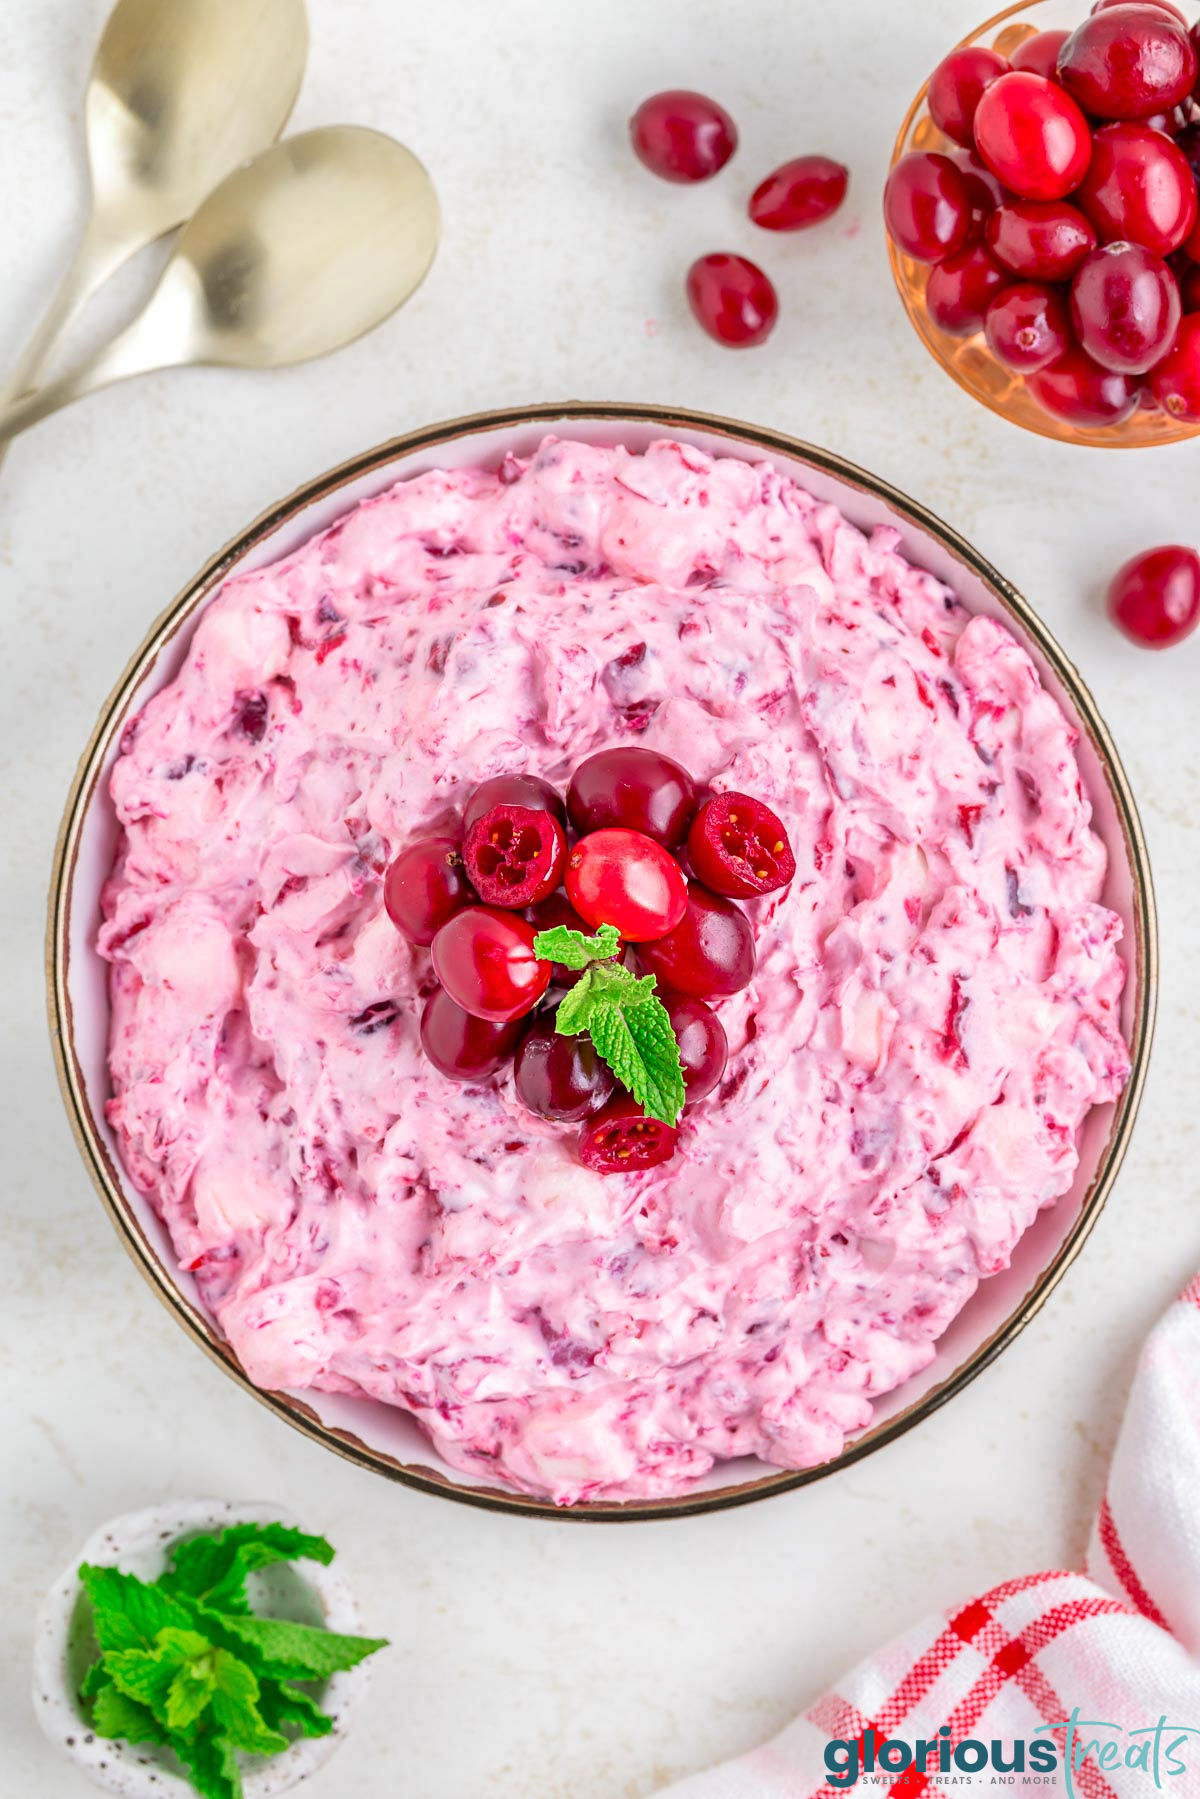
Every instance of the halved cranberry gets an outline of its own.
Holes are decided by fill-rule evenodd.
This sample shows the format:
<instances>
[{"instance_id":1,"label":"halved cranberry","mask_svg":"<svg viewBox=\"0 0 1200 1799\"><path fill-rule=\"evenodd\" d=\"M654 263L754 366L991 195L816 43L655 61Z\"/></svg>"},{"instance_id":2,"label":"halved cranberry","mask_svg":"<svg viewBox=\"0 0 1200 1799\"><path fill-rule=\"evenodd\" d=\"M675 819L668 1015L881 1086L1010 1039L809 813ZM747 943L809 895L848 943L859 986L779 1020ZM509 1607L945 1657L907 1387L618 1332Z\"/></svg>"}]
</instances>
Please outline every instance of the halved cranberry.
<instances>
[{"instance_id":1,"label":"halved cranberry","mask_svg":"<svg viewBox=\"0 0 1200 1799\"><path fill-rule=\"evenodd\" d=\"M758 800L737 792L721 792L703 803L689 831L687 849L695 876L712 891L728 897L743 898L769 893L789 884L797 868L785 828L775 813Z\"/></svg>"},{"instance_id":2,"label":"halved cranberry","mask_svg":"<svg viewBox=\"0 0 1200 1799\"><path fill-rule=\"evenodd\" d=\"M987 219L985 230L986 244L1001 263L1028 279L1051 282L1068 279L1097 243L1096 231L1084 214L1064 200L1040 201L1013 199L996 209Z\"/></svg>"},{"instance_id":3,"label":"halved cranberry","mask_svg":"<svg viewBox=\"0 0 1200 1799\"><path fill-rule=\"evenodd\" d=\"M467 1082L482 1080L498 1070L514 1053L522 1027L521 1021L493 1022L477 1017L466 1011L442 988L438 986L425 1003L420 1022L420 1039L425 1055L442 1074L453 1080Z\"/></svg>"},{"instance_id":4,"label":"halved cranberry","mask_svg":"<svg viewBox=\"0 0 1200 1799\"><path fill-rule=\"evenodd\" d=\"M748 258L729 252L713 252L697 258L687 272L686 289L690 307L698 323L714 339L729 348L752 347L766 341L778 318L778 299L772 283L762 269Z\"/></svg>"},{"instance_id":5,"label":"halved cranberry","mask_svg":"<svg viewBox=\"0 0 1200 1799\"><path fill-rule=\"evenodd\" d=\"M512 912L474 905L458 913L439 929L431 948L434 971L451 998L473 1016L501 1023L526 1015L543 995L551 977L552 964L535 955L533 926Z\"/></svg>"},{"instance_id":6,"label":"halved cranberry","mask_svg":"<svg viewBox=\"0 0 1200 1799\"><path fill-rule=\"evenodd\" d=\"M930 114L938 128L959 144L969 146L973 140L973 123L977 107L985 89L1009 69L1009 62L995 51L979 45L964 45L950 52L934 70L929 82L927 100Z\"/></svg>"},{"instance_id":7,"label":"halved cranberry","mask_svg":"<svg viewBox=\"0 0 1200 1799\"><path fill-rule=\"evenodd\" d=\"M1072 33L1067 29L1049 29L1036 33L1025 41L1013 52L1010 60L1012 68L1039 75L1048 80L1056 79L1058 55L1063 45Z\"/></svg>"},{"instance_id":8,"label":"halved cranberry","mask_svg":"<svg viewBox=\"0 0 1200 1799\"><path fill-rule=\"evenodd\" d=\"M1102 242L1129 240L1164 257L1185 242L1197 219L1197 187L1186 158L1175 142L1144 124L1128 122L1106 125L1095 133L1091 164L1078 192L1076 201L1095 227Z\"/></svg>"},{"instance_id":9,"label":"halved cranberry","mask_svg":"<svg viewBox=\"0 0 1200 1799\"><path fill-rule=\"evenodd\" d=\"M414 944L428 948L440 928L456 913L472 903L475 896L468 880L458 839L451 836L435 836L412 843L396 857L388 869L384 885L384 904L393 924Z\"/></svg>"},{"instance_id":10,"label":"halved cranberry","mask_svg":"<svg viewBox=\"0 0 1200 1799\"><path fill-rule=\"evenodd\" d=\"M692 183L709 179L723 168L735 151L739 137L733 119L723 107L703 94L690 90L668 90L648 98L637 108L629 123L634 151L645 166L661 178L678 183Z\"/></svg>"},{"instance_id":11,"label":"halved cranberry","mask_svg":"<svg viewBox=\"0 0 1200 1799\"><path fill-rule=\"evenodd\" d=\"M594 927L611 924L625 941L639 943L664 936L679 922L687 906L687 886L678 862L658 843L641 833L624 829L605 829L588 834L575 844L567 859L565 885L571 905Z\"/></svg>"},{"instance_id":12,"label":"halved cranberry","mask_svg":"<svg viewBox=\"0 0 1200 1799\"><path fill-rule=\"evenodd\" d=\"M1005 185L1022 197L1045 200L1061 198L1077 186L1088 166L1091 138L1086 118L1072 97L1054 83L1030 72L1014 71L1002 76L984 91L975 115L975 144L984 162Z\"/></svg>"},{"instance_id":13,"label":"halved cranberry","mask_svg":"<svg viewBox=\"0 0 1200 1799\"><path fill-rule=\"evenodd\" d=\"M579 834L616 826L644 833L670 850L683 841L696 808L695 785L686 770L676 761L659 752L631 746L622 746L592 754L575 769L567 792L567 806L571 824Z\"/></svg>"},{"instance_id":14,"label":"halved cranberry","mask_svg":"<svg viewBox=\"0 0 1200 1799\"><path fill-rule=\"evenodd\" d=\"M678 1045L688 1104L702 1099L715 1089L724 1075L728 1056L728 1039L719 1018L703 1001L693 997L663 991L659 996L666 1007Z\"/></svg>"},{"instance_id":15,"label":"halved cranberry","mask_svg":"<svg viewBox=\"0 0 1200 1799\"><path fill-rule=\"evenodd\" d=\"M1090 16L1069 36L1060 53L1057 66L1058 79L1080 106L1093 116L1107 120L1144 119L1173 107L1190 95L1197 78L1197 58L1184 26L1154 5L1133 4L1105 9Z\"/></svg>"},{"instance_id":16,"label":"halved cranberry","mask_svg":"<svg viewBox=\"0 0 1200 1799\"><path fill-rule=\"evenodd\" d=\"M1055 363L1027 377L1029 390L1045 410L1066 421L1084 427L1099 427L1117 424L1127 418L1137 409L1141 384L1123 374L1101 368L1082 349L1075 347Z\"/></svg>"},{"instance_id":17,"label":"halved cranberry","mask_svg":"<svg viewBox=\"0 0 1200 1799\"><path fill-rule=\"evenodd\" d=\"M1144 374L1165 355L1175 338L1183 310L1176 280L1164 261L1135 243L1113 243L1094 250L1077 271L1071 287L1071 315L1076 334L1084 350L1103 367L1128 374Z\"/></svg>"},{"instance_id":18,"label":"halved cranberry","mask_svg":"<svg viewBox=\"0 0 1200 1799\"><path fill-rule=\"evenodd\" d=\"M463 826L465 832L495 806L505 805L521 807L529 810L549 812L564 828L566 823L566 809L561 795L550 783L531 775L514 774L491 777L474 789L463 811Z\"/></svg>"},{"instance_id":19,"label":"halved cranberry","mask_svg":"<svg viewBox=\"0 0 1200 1799\"><path fill-rule=\"evenodd\" d=\"M789 161L765 178L753 192L748 207L750 219L760 227L775 231L795 231L820 223L837 211L845 200L850 173L845 166L825 156L807 155Z\"/></svg>"},{"instance_id":20,"label":"halved cranberry","mask_svg":"<svg viewBox=\"0 0 1200 1799\"><path fill-rule=\"evenodd\" d=\"M971 233L973 209L971 194L964 172L947 156L934 152L910 152L897 163L888 176L884 193L884 214L887 233L900 250L918 261L935 262L963 247Z\"/></svg>"},{"instance_id":21,"label":"halved cranberry","mask_svg":"<svg viewBox=\"0 0 1200 1799\"><path fill-rule=\"evenodd\" d=\"M517 805L500 804L489 809L468 829L463 846L463 859L469 880L485 903L517 910L545 898L561 884L567 849L565 832L550 812L536 811Z\"/></svg>"},{"instance_id":22,"label":"halved cranberry","mask_svg":"<svg viewBox=\"0 0 1200 1799\"><path fill-rule=\"evenodd\" d=\"M929 316L940 329L954 336L969 336L981 330L990 302L1011 282L1011 275L982 244L972 244L939 262L930 272L925 295Z\"/></svg>"},{"instance_id":23,"label":"halved cranberry","mask_svg":"<svg viewBox=\"0 0 1200 1799\"><path fill-rule=\"evenodd\" d=\"M638 945L638 959L644 968L655 975L661 987L702 999L728 995L746 988L753 976L756 959L753 934L745 914L732 900L716 894L695 881L688 883L686 911L677 925L664 937Z\"/></svg>"},{"instance_id":24,"label":"halved cranberry","mask_svg":"<svg viewBox=\"0 0 1200 1799\"><path fill-rule=\"evenodd\" d=\"M1170 647L1188 637L1200 622L1200 558L1194 548L1166 544L1132 558L1118 572L1109 588L1107 603L1110 616L1126 635L1143 647L1159 649Z\"/></svg>"},{"instance_id":25,"label":"halved cranberry","mask_svg":"<svg viewBox=\"0 0 1200 1799\"><path fill-rule=\"evenodd\" d=\"M985 321L985 334L991 351L1007 366L1026 374L1046 367L1067 352L1072 342L1070 316L1066 300L1058 287L1022 281L1002 290L989 306Z\"/></svg>"},{"instance_id":26,"label":"halved cranberry","mask_svg":"<svg viewBox=\"0 0 1200 1799\"><path fill-rule=\"evenodd\" d=\"M514 1071L516 1092L524 1104L537 1115L558 1122L579 1122L599 1110L615 1092L615 1079L587 1037L558 1035L553 1018L538 1020L528 1031L517 1050Z\"/></svg>"},{"instance_id":27,"label":"halved cranberry","mask_svg":"<svg viewBox=\"0 0 1200 1799\"><path fill-rule=\"evenodd\" d=\"M648 1117L631 1097L622 1097L612 1101L584 1127L580 1142L580 1157L585 1165L600 1174L637 1172L665 1162L674 1154L678 1137L676 1129L656 1119Z\"/></svg>"},{"instance_id":28,"label":"halved cranberry","mask_svg":"<svg viewBox=\"0 0 1200 1799\"><path fill-rule=\"evenodd\" d=\"M1149 385L1160 407L1170 418L1187 421L1200 420L1200 312L1183 317L1174 345L1164 358L1150 373Z\"/></svg>"}]
</instances>

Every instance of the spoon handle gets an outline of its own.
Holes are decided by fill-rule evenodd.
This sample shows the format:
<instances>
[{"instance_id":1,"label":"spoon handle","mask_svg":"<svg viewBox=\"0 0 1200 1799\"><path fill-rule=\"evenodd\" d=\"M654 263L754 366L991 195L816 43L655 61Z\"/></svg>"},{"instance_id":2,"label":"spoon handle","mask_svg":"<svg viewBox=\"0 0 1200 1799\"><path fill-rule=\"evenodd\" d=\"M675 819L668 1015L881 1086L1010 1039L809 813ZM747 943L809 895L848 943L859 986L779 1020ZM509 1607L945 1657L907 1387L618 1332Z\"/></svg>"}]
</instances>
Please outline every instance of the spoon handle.
<instances>
[{"instance_id":1,"label":"spoon handle","mask_svg":"<svg viewBox=\"0 0 1200 1799\"><path fill-rule=\"evenodd\" d=\"M64 376L0 408L0 449L16 436L52 413L103 387L165 365L162 356L147 357L143 337L138 328L141 318Z\"/></svg>"}]
</instances>

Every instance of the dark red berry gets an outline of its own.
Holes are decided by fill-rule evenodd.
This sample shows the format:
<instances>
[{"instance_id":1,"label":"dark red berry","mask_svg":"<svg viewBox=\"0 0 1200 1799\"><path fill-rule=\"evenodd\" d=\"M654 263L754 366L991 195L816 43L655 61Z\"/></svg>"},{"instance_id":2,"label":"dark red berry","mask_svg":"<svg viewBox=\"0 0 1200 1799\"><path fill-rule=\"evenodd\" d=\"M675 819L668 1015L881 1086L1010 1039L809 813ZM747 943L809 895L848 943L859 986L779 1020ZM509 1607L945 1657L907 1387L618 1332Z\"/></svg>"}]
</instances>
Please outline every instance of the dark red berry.
<instances>
[{"instance_id":1,"label":"dark red berry","mask_svg":"<svg viewBox=\"0 0 1200 1799\"><path fill-rule=\"evenodd\" d=\"M677 925L663 938L639 945L638 959L647 971L653 973L661 986L692 997L709 998L733 994L748 985L753 976L756 961L753 936L747 917L733 901L711 892L696 881L688 883L686 911Z\"/></svg>"},{"instance_id":2,"label":"dark red berry","mask_svg":"<svg viewBox=\"0 0 1200 1799\"><path fill-rule=\"evenodd\" d=\"M1013 53L1010 60L1013 68L1038 75L1049 80L1056 80L1058 55L1063 45L1072 33L1067 29L1049 29L1037 33L1023 42Z\"/></svg>"},{"instance_id":3,"label":"dark red berry","mask_svg":"<svg viewBox=\"0 0 1200 1799\"><path fill-rule=\"evenodd\" d=\"M1168 544L1145 552L1129 561L1116 573L1108 593L1108 610L1113 620L1126 635L1143 647L1160 649L1170 647L1190 635L1200 622L1200 558L1194 548Z\"/></svg>"},{"instance_id":4,"label":"dark red berry","mask_svg":"<svg viewBox=\"0 0 1200 1799\"><path fill-rule=\"evenodd\" d=\"M927 102L930 114L937 126L958 144L969 146L973 141L973 124L977 107L984 91L1010 68L1009 62L995 51L979 45L964 45L952 50L935 69L929 81Z\"/></svg>"},{"instance_id":5,"label":"dark red berry","mask_svg":"<svg viewBox=\"0 0 1200 1799\"><path fill-rule=\"evenodd\" d=\"M1114 425L1127 418L1137 409L1141 384L1123 374L1103 369L1077 346L1055 363L1027 377L1029 390L1045 410L1069 423L1090 428Z\"/></svg>"},{"instance_id":6,"label":"dark red berry","mask_svg":"<svg viewBox=\"0 0 1200 1799\"><path fill-rule=\"evenodd\" d=\"M1200 313L1186 315L1180 325L1174 345L1160 363L1150 372L1149 385L1162 411L1173 419L1187 421L1200 420Z\"/></svg>"},{"instance_id":7,"label":"dark red berry","mask_svg":"<svg viewBox=\"0 0 1200 1799\"><path fill-rule=\"evenodd\" d=\"M1084 350L1103 367L1128 374L1143 374L1162 359L1174 341L1182 313L1182 305L1176 280L1164 261L1135 243L1113 243L1093 251L1077 271L1071 287L1071 315L1076 335Z\"/></svg>"},{"instance_id":8,"label":"dark red berry","mask_svg":"<svg viewBox=\"0 0 1200 1799\"><path fill-rule=\"evenodd\" d=\"M850 174L844 165L821 155L807 155L787 162L762 181L752 194L748 209L751 221L763 228L775 231L795 231L820 223L837 211L844 202Z\"/></svg>"},{"instance_id":9,"label":"dark red berry","mask_svg":"<svg viewBox=\"0 0 1200 1799\"><path fill-rule=\"evenodd\" d=\"M680 764L657 751L627 746L596 752L575 769L567 794L567 805L572 827L580 834L616 826L640 832L672 850L683 841L695 810L696 796L692 779Z\"/></svg>"},{"instance_id":10,"label":"dark red berry","mask_svg":"<svg viewBox=\"0 0 1200 1799\"><path fill-rule=\"evenodd\" d=\"M442 1074L453 1080L470 1082L484 1079L501 1067L514 1053L522 1027L520 1021L491 1022L468 1013L440 986L431 994L422 1011L420 1037L425 1055Z\"/></svg>"},{"instance_id":11,"label":"dark red berry","mask_svg":"<svg viewBox=\"0 0 1200 1799\"><path fill-rule=\"evenodd\" d=\"M1054 83L1032 73L1014 71L1001 77L984 91L975 115L975 143L984 162L1011 191L1026 198L1045 200L1061 198L1077 186L1088 166L1091 138L1086 118L1072 97Z\"/></svg>"},{"instance_id":12,"label":"dark red berry","mask_svg":"<svg viewBox=\"0 0 1200 1799\"><path fill-rule=\"evenodd\" d=\"M986 244L1001 263L1027 279L1048 282L1067 280L1097 243L1096 231L1084 214L1064 200L1040 201L1013 199L996 209L987 219L985 230Z\"/></svg>"},{"instance_id":13,"label":"dark red berry","mask_svg":"<svg viewBox=\"0 0 1200 1799\"><path fill-rule=\"evenodd\" d=\"M716 1088L724 1075L728 1056L727 1036L719 1018L703 1001L689 996L662 991L659 995L668 1012L678 1045L688 1104L700 1100Z\"/></svg>"},{"instance_id":14,"label":"dark red berry","mask_svg":"<svg viewBox=\"0 0 1200 1799\"><path fill-rule=\"evenodd\" d=\"M561 884L567 851L564 829L550 813L502 803L486 811L467 831L462 852L467 874L479 897L491 905L520 909L547 897Z\"/></svg>"},{"instance_id":15,"label":"dark red berry","mask_svg":"<svg viewBox=\"0 0 1200 1799\"><path fill-rule=\"evenodd\" d=\"M1094 134L1092 162L1075 198L1103 242L1122 241L1138 243L1163 258L1185 242L1197 220L1197 188L1187 160L1175 142L1143 123L1118 123L1104 126Z\"/></svg>"},{"instance_id":16,"label":"dark red berry","mask_svg":"<svg viewBox=\"0 0 1200 1799\"><path fill-rule=\"evenodd\" d=\"M266 731L269 715L269 704L266 694L259 690L242 690L235 694L235 706L233 728L236 733L250 742L256 744L262 741Z\"/></svg>"},{"instance_id":17,"label":"dark red berry","mask_svg":"<svg viewBox=\"0 0 1200 1799\"><path fill-rule=\"evenodd\" d=\"M747 258L732 253L720 252L700 256L691 266L686 277L686 290L691 310L704 331L728 348L752 347L766 341L778 318L778 300L774 287L761 268Z\"/></svg>"},{"instance_id":18,"label":"dark red berry","mask_svg":"<svg viewBox=\"0 0 1200 1799\"><path fill-rule=\"evenodd\" d=\"M926 288L926 305L930 319L942 330L954 336L969 336L981 330L990 302L1012 281L1011 272L1002 266L982 244L971 244L937 264L930 272Z\"/></svg>"},{"instance_id":19,"label":"dark red berry","mask_svg":"<svg viewBox=\"0 0 1200 1799\"><path fill-rule=\"evenodd\" d=\"M1181 23L1187 25L1186 15L1170 0L1141 0L1142 4L1148 5L1171 15ZM1090 11L1095 15L1117 6L1123 7L1131 3L1131 0L1096 0Z\"/></svg>"},{"instance_id":20,"label":"dark red berry","mask_svg":"<svg viewBox=\"0 0 1200 1799\"><path fill-rule=\"evenodd\" d=\"M974 223L971 191L963 171L947 156L934 152L912 152L901 158L888 175L884 196L884 217L888 234L899 250L918 261L935 262L965 246Z\"/></svg>"},{"instance_id":21,"label":"dark red berry","mask_svg":"<svg viewBox=\"0 0 1200 1799\"><path fill-rule=\"evenodd\" d=\"M565 828L566 812L562 797L554 787L538 777L522 774L496 776L484 781L472 793L463 812L464 833L493 807L504 805L521 807L529 810L548 812Z\"/></svg>"},{"instance_id":22,"label":"dark red berry","mask_svg":"<svg viewBox=\"0 0 1200 1799\"><path fill-rule=\"evenodd\" d=\"M711 178L727 164L738 143L737 129L730 115L717 102L692 90L670 90L654 95L642 103L630 119L630 134L636 155L649 170L664 179L679 183L693 183Z\"/></svg>"},{"instance_id":23,"label":"dark red berry","mask_svg":"<svg viewBox=\"0 0 1200 1799\"><path fill-rule=\"evenodd\" d=\"M580 1122L603 1106L614 1092L616 1081L587 1036L558 1035L553 1018L539 1019L522 1039L515 1060L515 1088L522 1102L537 1115L557 1122Z\"/></svg>"},{"instance_id":24,"label":"dark red berry","mask_svg":"<svg viewBox=\"0 0 1200 1799\"><path fill-rule=\"evenodd\" d=\"M566 892L573 907L593 927L611 923L625 941L638 943L663 936L679 922L687 906L687 886L680 866L663 846L641 833L625 829L603 829L581 838L571 850L566 865Z\"/></svg>"},{"instance_id":25,"label":"dark red berry","mask_svg":"<svg viewBox=\"0 0 1200 1799\"><path fill-rule=\"evenodd\" d=\"M1006 191L998 180L971 149L956 147L946 152L947 158L957 166L964 175L972 209L972 236L981 235L986 218L1005 201Z\"/></svg>"},{"instance_id":26,"label":"dark red berry","mask_svg":"<svg viewBox=\"0 0 1200 1799\"><path fill-rule=\"evenodd\" d=\"M384 904L394 925L413 943L428 948L440 928L456 913L473 902L475 896L466 875L458 840L450 836L436 836L417 841L400 852L387 871L384 887Z\"/></svg>"},{"instance_id":27,"label":"dark red berry","mask_svg":"<svg viewBox=\"0 0 1200 1799\"><path fill-rule=\"evenodd\" d=\"M789 884L797 868L785 828L777 815L761 802L738 792L722 792L711 797L700 808L688 834L688 856L697 879L714 892L736 899L766 894Z\"/></svg>"},{"instance_id":28,"label":"dark red berry","mask_svg":"<svg viewBox=\"0 0 1200 1799\"><path fill-rule=\"evenodd\" d=\"M1045 284L1022 282L1003 289L989 306L985 321L985 334L991 351L1006 365L1026 374L1045 367L1066 353L1072 342L1070 316L1067 300L1059 288Z\"/></svg>"},{"instance_id":29,"label":"dark red berry","mask_svg":"<svg viewBox=\"0 0 1200 1799\"><path fill-rule=\"evenodd\" d=\"M630 1097L622 1097L612 1101L584 1127L580 1142L580 1157L585 1165L600 1174L633 1173L665 1162L675 1153L678 1134L676 1129L644 1114L640 1106Z\"/></svg>"},{"instance_id":30,"label":"dark red berry","mask_svg":"<svg viewBox=\"0 0 1200 1799\"><path fill-rule=\"evenodd\" d=\"M1134 4L1109 8L1090 16L1071 33L1058 56L1057 78L1079 104L1094 117L1110 120L1140 120L1172 108L1189 95L1197 79L1197 58L1184 26L1154 5Z\"/></svg>"},{"instance_id":31,"label":"dark red berry","mask_svg":"<svg viewBox=\"0 0 1200 1799\"><path fill-rule=\"evenodd\" d=\"M523 1017L539 1001L549 984L553 964L535 956L533 926L512 912L474 905L458 913L440 929L432 944L433 969L451 998L475 1017L501 1022Z\"/></svg>"}]
</instances>

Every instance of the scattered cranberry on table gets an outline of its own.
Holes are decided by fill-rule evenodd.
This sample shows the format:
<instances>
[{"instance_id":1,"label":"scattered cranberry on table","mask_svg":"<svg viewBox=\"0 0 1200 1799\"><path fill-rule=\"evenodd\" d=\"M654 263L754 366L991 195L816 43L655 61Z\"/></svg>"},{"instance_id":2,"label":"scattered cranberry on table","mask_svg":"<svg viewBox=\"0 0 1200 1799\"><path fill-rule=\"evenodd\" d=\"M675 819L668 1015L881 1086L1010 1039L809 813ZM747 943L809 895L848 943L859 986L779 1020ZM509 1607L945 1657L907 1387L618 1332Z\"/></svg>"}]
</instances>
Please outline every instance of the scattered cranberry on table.
<instances>
[{"instance_id":1,"label":"scattered cranberry on table","mask_svg":"<svg viewBox=\"0 0 1200 1799\"><path fill-rule=\"evenodd\" d=\"M694 183L711 178L724 168L737 148L738 134L732 117L715 101L692 90L669 90L650 97L637 108L629 124L635 154L650 171L666 180L678 183Z\"/></svg>"},{"instance_id":2,"label":"scattered cranberry on table","mask_svg":"<svg viewBox=\"0 0 1200 1799\"><path fill-rule=\"evenodd\" d=\"M1145 648L1160 649L1171 647L1191 634L1200 622L1200 557L1194 548L1168 544L1145 552L1126 563L1113 578L1106 601L1111 618L1131 640Z\"/></svg>"},{"instance_id":3,"label":"scattered cranberry on table","mask_svg":"<svg viewBox=\"0 0 1200 1799\"><path fill-rule=\"evenodd\" d=\"M849 171L845 166L825 156L807 155L787 162L764 179L754 191L747 210L753 222L765 229L781 232L798 231L822 222L833 215L843 203L848 189Z\"/></svg>"},{"instance_id":4,"label":"scattered cranberry on table","mask_svg":"<svg viewBox=\"0 0 1200 1799\"><path fill-rule=\"evenodd\" d=\"M697 258L688 271L685 287L691 309L701 327L718 342L732 348L753 347L767 340L778 318L778 299L771 281L759 266L747 258L730 252L714 252Z\"/></svg>"}]
</instances>

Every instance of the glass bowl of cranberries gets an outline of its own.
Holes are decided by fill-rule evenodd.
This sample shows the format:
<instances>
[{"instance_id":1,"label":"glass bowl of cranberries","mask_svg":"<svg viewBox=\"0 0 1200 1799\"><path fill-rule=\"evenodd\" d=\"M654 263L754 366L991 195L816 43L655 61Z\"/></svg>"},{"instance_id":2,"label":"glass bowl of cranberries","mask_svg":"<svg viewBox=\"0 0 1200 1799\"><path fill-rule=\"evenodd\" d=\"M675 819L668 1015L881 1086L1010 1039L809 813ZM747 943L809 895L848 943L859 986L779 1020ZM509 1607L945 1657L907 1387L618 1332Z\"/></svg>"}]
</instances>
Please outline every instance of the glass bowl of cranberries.
<instances>
[{"instance_id":1,"label":"glass bowl of cranberries","mask_svg":"<svg viewBox=\"0 0 1200 1799\"><path fill-rule=\"evenodd\" d=\"M1179 441L1200 431L1200 225L1196 211L1200 169L1200 30L1172 0L1098 0L1089 13L1086 0L1022 0L992 17L945 56L917 95L900 128L885 189L884 210L892 272L910 320L932 356L974 399L1019 426L1059 441L1102 447L1140 447Z\"/></svg>"}]
</instances>

